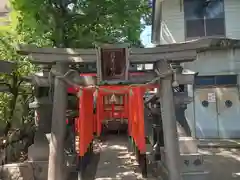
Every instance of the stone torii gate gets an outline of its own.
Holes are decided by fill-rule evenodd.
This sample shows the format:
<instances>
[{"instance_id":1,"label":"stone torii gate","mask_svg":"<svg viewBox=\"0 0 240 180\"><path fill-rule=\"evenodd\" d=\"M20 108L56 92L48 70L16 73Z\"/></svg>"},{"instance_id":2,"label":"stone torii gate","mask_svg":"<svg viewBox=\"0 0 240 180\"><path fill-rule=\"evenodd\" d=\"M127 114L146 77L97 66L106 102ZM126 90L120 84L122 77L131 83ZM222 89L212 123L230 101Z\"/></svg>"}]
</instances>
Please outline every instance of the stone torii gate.
<instances>
[{"instance_id":1,"label":"stone torii gate","mask_svg":"<svg viewBox=\"0 0 240 180\"><path fill-rule=\"evenodd\" d=\"M169 180L181 180L179 161L179 146L177 138L176 117L174 107L176 101L189 101L189 99L185 97L179 99L173 96L172 85L176 86L179 84L192 84L194 80L194 74L184 74L176 72L174 74L169 64L177 64L195 61L198 52L212 46L216 41L204 40L199 42L168 45L164 45L154 48L136 48L128 49L128 60L130 64L139 64L154 63L154 71L143 80L147 82L151 79L167 73L168 75L161 77L159 83L160 87L160 91L159 95L161 102L162 119L164 132L164 138L166 154L167 166L169 173ZM70 78L77 79L75 83L83 81L77 74L67 73L69 69L69 64L78 64L97 63L97 68L99 72L99 51L95 49L46 48L38 48L27 46L19 46L18 52L23 55L28 55L32 57L32 63L54 66L55 72L54 89L53 111L50 144L49 163L48 180L64 180L64 168L63 149L65 129L66 106L67 102L66 82L72 81ZM136 78L131 82L137 82ZM71 74L71 78L66 76Z\"/></svg>"}]
</instances>

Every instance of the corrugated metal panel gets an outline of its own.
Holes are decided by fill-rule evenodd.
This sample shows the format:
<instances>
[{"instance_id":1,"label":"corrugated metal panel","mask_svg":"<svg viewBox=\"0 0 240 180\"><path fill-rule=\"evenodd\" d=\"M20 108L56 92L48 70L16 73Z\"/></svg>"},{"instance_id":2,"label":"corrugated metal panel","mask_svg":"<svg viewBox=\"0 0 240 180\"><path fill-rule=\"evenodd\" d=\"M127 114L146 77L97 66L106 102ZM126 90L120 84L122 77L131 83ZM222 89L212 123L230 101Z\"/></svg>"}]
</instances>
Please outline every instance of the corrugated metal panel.
<instances>
[{"instance_id":1,"label":"corrugated metal panel","mask_svg":"<svg viewBox=\"0 0 240 180\"><path fill-rule=\"evenodd\" d=\"M215 93L215 88L208 88L204 89L200 89L195 91L195 102L194 100L195 106L195 110L194 108L195 114L195 119L196 137L199 138L217 138L218 136L218 125L217 106L216 101L214 102L209 102L207 106L204 106L203 103L204 101L208 102L208 94L211 93Z\"/></svg>"},{"instance_id":2,"label":"corrugated metal panel","mask_svg":"<svg viewBox=\"0 0 240 180\"><path fill-rule=\"evenodd\" d=\"M237 22L239 22L240 10L240 1L238 0L225 0L225 11L226 29L226 34L228 38L233 38L240 39L240 23Z\"/></svg>"},{"instance_id":3,"label":"corrugated metal panel","mask_svg":"<svg viewBox=\"0 0 240 180\"><path fill-rule=\"evenodd\" d=\"M228 139L233 138L240 138L240 122L239 118L240 114L240 108L239 103L240 105L238 89L237 87L228 87L226 88L213 88L197 89L195 92L195 114L196 138L224 138ZM212 94L213 93L215 94L215 98L210 101L208 93ZM204 106L203 101L209 102Z\"/></svg>"},{"instance_id":4,"label":"corrugated metal panel","mask_svg":"<svg viewBox=\"0 0 240 180\"><path fill-rule=\"evenodd\" d=\"M218 101L217 100L217 104L219 127L219 134L220 138L239 138L240 136L240 118L239 120L240 114L240 104L238 92L238 88L234 87L230 88L218 88L216 89Z\"/></svg>"}]
</instances>

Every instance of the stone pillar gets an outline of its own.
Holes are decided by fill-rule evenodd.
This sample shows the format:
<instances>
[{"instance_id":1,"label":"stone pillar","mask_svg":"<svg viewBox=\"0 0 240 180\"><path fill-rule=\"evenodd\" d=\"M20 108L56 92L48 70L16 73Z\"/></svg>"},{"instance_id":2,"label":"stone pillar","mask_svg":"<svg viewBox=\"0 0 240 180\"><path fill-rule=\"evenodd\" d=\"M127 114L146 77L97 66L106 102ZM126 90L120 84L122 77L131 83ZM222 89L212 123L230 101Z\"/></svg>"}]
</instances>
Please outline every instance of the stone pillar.
<instances>
[{"instance_id":1,"label":"stone pillar","mask_svg":"<svg viewBox=\"0 0 240 180\"><path fill-rule=\"evenodd\" d=\"M35 89L36 87L35 101L29 104L29 107L35 109L36 114L35 115L35 123L37 127L36 132L34 138L34 144L29 147L28 152L28 159L32 161L48 161L49 153L49 137L51 130L52 107L52 101L51 94L47 94L43 93L42 95L41 91L48 91L49 93L49 89L50 88L45 85L36 83L37 82L42 82L43 78L47 78L48 80L50 69L44 69L43 77L41 76L35 76L34 79ZM46 89L41 89L41 88L45 88Z\"/></svg>"},{"instance_id":2,"label":"stone pillar","mask_svg":"<svg viewBox=\"0 0 240 180\"><path fill-rule=\"evenodd\" d=\"M178 139L176 122L175 109L172 86L172 76L169 76L164 78L160 81L161 83L160 89L161 106L162 120L164 136L164 143L166 155L166 163L169 174L169 176L168 174L169 180L180 180L182 179L180 173L180 165L179 163L180 159L180 155Z\"/></svg>"},{"instance_id":3,"label":"stone pillar","mask_svg":"<svg viewBox=\"0 0 240 180\"><path fill-rule=\"evenodd\" d=\"M67 86L65 82L61 79L62 78L57 76L55 77L54 88L54 94L53 109L52 120L51 135L50 140L49 163L48 176L48 180L65 180L66 178L66 169L64 159L64 140L66 128L66 118L67 96ZM66 73L67 69L67 64L61 63L62 64L58 63L56 65L56 70L59 74L63 75Z\"/></svg>"}]
</instances>

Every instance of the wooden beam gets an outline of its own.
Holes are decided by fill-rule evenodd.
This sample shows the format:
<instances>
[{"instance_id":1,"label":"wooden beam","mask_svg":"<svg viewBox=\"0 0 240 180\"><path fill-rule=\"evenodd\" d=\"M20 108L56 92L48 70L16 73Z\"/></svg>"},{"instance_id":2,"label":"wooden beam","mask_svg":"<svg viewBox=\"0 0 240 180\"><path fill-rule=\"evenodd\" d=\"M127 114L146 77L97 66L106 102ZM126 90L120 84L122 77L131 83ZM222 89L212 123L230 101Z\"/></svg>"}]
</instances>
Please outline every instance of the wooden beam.
<instances>
[{"instance_id":1,"label":"wooden beam","mask_svg":"<svg viewBox=\"0 0 240 180\"><path fill-rule=\"evenodd\" d=\"M14 69L16 68L16 64L12 62L3 60L0 60L0 73L9 74L11 74Z\"/></svg>"}]
</instances>

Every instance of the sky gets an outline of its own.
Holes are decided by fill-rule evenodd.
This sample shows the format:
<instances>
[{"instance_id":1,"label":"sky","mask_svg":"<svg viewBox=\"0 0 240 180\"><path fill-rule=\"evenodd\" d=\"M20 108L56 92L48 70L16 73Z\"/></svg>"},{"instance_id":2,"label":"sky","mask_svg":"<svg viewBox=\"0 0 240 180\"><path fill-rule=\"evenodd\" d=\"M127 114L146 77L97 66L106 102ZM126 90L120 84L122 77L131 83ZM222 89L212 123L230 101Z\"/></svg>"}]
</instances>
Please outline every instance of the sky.
<instances>
[{"instance_id":1,"label":"sky","mask_svg":"<svg viewBox=\"0 0 240 180\"><path fill-rule=\"evenodd\" d=\"M152 26L146 26L143 32L142 33L140 39L141 37L142 42L145 47L153 47L153 44L151 44L151 34ZM152 0L148 0L149 4L149 8L152 8L153 2ZM143 23L144 23L142 18L141 21Z\"/></svg>"},{"instance_id":2,"label":"sky","mask_svg":"<svg viewBox=\"0 0 240 180\"><path fill-rule=\"evenodd\" d=\"M151 26L146 26L143 32L142 32L140 37L144 46L147 47L153 47L153 44L151 44L151 30L152 30Z\"/></svg>"}]
</instances>

